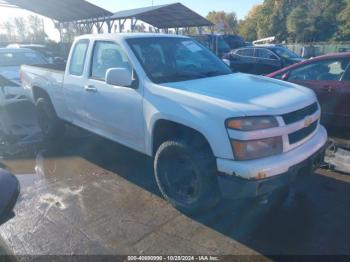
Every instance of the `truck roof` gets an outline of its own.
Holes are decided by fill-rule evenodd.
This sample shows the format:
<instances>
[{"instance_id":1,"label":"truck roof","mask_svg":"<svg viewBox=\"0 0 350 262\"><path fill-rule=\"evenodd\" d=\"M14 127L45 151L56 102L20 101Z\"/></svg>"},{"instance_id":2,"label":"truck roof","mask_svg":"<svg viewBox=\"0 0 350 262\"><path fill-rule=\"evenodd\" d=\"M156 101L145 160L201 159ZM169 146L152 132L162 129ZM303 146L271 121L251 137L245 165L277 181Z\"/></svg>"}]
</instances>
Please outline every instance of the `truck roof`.
<instances>
[{"instance_id":1,"label":"truck roof","mask_svg":"<svg viewBox=\"0 0 350 262\"><path fill-rule=\"evenodd\" d=\"M157 33L113 33L111 34L95 34L83 35L76 38L77 40L84 39L102 39L100 38L109 39L118 39L123 40L121 39L140 38L158 38L165 37L184 38L189 38L188 36L180 35L169 34Z\"/></svg>"}]
</instances>

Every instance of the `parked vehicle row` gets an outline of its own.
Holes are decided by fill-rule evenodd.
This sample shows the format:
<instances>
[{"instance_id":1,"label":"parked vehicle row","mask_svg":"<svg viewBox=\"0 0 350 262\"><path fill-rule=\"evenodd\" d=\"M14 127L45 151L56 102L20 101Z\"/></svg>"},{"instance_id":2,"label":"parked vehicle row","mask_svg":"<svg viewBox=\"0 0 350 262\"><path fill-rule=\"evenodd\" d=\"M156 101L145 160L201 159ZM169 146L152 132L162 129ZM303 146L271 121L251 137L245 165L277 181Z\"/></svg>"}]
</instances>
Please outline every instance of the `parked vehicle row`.
<instances>
[{"instance_id":1,"label":"parked vehicle row","mask_svg":"<svg viewBox=\"0 0 350 262\"><path fill-rule=\"evenodd\" d=\"M237 72L241 72L259 75L264 75L276 71L292 64L297 63L303 60L303 59L288 49L282 46L276 45L261 45L259 46L255 45L236 49L232 51L228 57L230 61L230 65L233 71Z\"/></svg>"},{"instance_id":2,"label":"parked vehicle row","mask_svg":"<svg viewBox=\"0 0 350 262\"><path fill-rule=\"evenodd\" d=\"M198 211L215 203L220 196L233 198L263 196L274 190L284 188L303 170L311 170L318 167L323 158L327 132L319 123L320 107L313 91L297 85L263 77L234 73L215 55L197 42L188 37L157 34L111 34L107 35L90 35L77 38L71 50L65 70L48 66L21 66L22 84L29 99L36 105L42 130L47 141L57 141L64 129L64 123L70 123L122 144L154 158L155 177L161 193L175 206L186 211Z\"/></svg>"},{"instance_id":3,"label":"parked vehicle row","mask_svg":"<svg viewBox=\"0 0 350 262\"><path fill-rule=\"evenodd\" d=\"M233 50L247 45L247 44L244 40L244 39L237 35L230 35L208 34L201 34L199 35L191 35L191 37L195 39L203 45L214 52L219 58L226 58L229 53Z\"/></svg>"},{"instance_id":4,"label":"parked vehicle row","mask_svg":"<svg viewBox=\"0 0 350 262\"><path fill-rule=\"evenodd\" d=\"M53 52L48 48L44 45L36 44L10 44L6 47L9 48L15 49L18 48L24 48L32 50L38 53L43 56L46 60L47 62L52 63L61 63L65 61L64 59Z\"/></svg>"},{"instance_id":5,"label":"parked vehicle row","mask_svg":"<svg viewBox=\"0 0 350 262\"><path fill-rule=\"evenodd\" d=\"M30 49L20 48L10 49L12 48L0 48L0 105L4 105L21 101L26 100L24 95L24 91L20 84L20 76L19 74L20 66L24 64L32 65L37 64L46 64L47 62L43 56L36 52Z\"/></svg>"},{"instance_id":6,"label":"parked vehicle row","mask_svg":"<svg viewBox=\"0 0 350 262\"><path fill-rule=\"evenodd\" d=\"M269 74L268 77L283 80L305 86L313 90L316 94L320 102L322 109L322 122L328 126L340 127L350 129L350 64L350 53L341 53L337 54L326 55L304 61L300 63L290 66L276 72Z\"/></svg>"}]
</instances>

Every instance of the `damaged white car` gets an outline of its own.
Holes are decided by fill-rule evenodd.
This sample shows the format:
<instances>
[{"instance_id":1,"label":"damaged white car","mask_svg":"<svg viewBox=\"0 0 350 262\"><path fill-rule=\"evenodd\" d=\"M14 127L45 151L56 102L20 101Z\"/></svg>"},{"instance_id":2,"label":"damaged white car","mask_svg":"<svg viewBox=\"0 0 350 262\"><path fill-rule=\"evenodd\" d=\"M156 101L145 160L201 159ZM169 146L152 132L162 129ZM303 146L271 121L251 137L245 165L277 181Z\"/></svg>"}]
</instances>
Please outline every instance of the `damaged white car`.
<instances>
[{"instance_id":1,"label":"damaged white car","mask_svg":"<svg viewBox=\"0 0 350 262\"><path fill-rule=\"evenodd\" d=\"M21 48L12 49L10 48L0 48L0 105L2 106L22 101L26 99L24 95L24 91L19 82L20 78L20 66L25 64L30 65L35 65L44 64L48 62L41 55L34 51L29 49Z\"/></svg>"}]
</instances>

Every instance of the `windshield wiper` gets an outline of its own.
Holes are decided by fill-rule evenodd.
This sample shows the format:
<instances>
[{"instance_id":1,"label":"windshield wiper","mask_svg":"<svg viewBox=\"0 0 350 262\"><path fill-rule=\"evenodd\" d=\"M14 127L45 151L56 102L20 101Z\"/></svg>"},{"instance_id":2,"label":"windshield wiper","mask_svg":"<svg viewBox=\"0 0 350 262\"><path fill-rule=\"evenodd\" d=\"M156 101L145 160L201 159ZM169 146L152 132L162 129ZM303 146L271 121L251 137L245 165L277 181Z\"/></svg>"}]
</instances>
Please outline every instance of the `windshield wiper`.
<instances>
[{"instance_id":1,"label":"windshield wiper","mask_svg":"<svg viewBox=\"0 0 350 262\"><path fill-rule=\"evenodd\" d=\"M172 82L176 81L191 80L195 79L204 78L222 75L226 73L223 73L219 70L214 70L216 71L198 72L180 72L164 76L160 79L158 79L158 82L167 82L171 81Z\"/></svg>"},{"instance_id":2,"label":"windshield wiper","mask_svg":"<svg viewBox=\"0 0 350 262\"><path fill-rule=\"evenodd\" d=\"M223 75L227 74L219 70L212 70L214 71L209 71L201 73L206 77L210 77L215 76Z\"/></svg>"}]
</instances>

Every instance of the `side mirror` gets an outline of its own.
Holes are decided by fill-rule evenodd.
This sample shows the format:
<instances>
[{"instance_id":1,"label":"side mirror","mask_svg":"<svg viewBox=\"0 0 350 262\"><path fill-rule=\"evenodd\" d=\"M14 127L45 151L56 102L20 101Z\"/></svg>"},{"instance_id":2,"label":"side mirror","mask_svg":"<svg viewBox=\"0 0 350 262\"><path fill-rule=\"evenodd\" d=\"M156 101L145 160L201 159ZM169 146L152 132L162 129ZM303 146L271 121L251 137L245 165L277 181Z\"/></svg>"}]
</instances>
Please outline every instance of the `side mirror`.
<instances>
[{"instance_id":1,"label":"side mirror","mask_svg":"<svg viewBox=\"0 0 350 262\"><path fill-rule=\"evenodd\" d=\"M231 65L230 60L224 58L224 59L221 60L226 64L226 65L230 67Z\"/></svg>"},{"instance_id":2,"label":"side mirror","mask_svg":"<svg viewBox=\"0 0 350 262\"><path fill-rule=\"evenodd\" d=\"M118 86L129 87L131 86L133 81L132 76L132 74L128 69L124 68L111 68L107 70L106 75L106 83L110 85Z\"/></svg>"}]
</instances>

